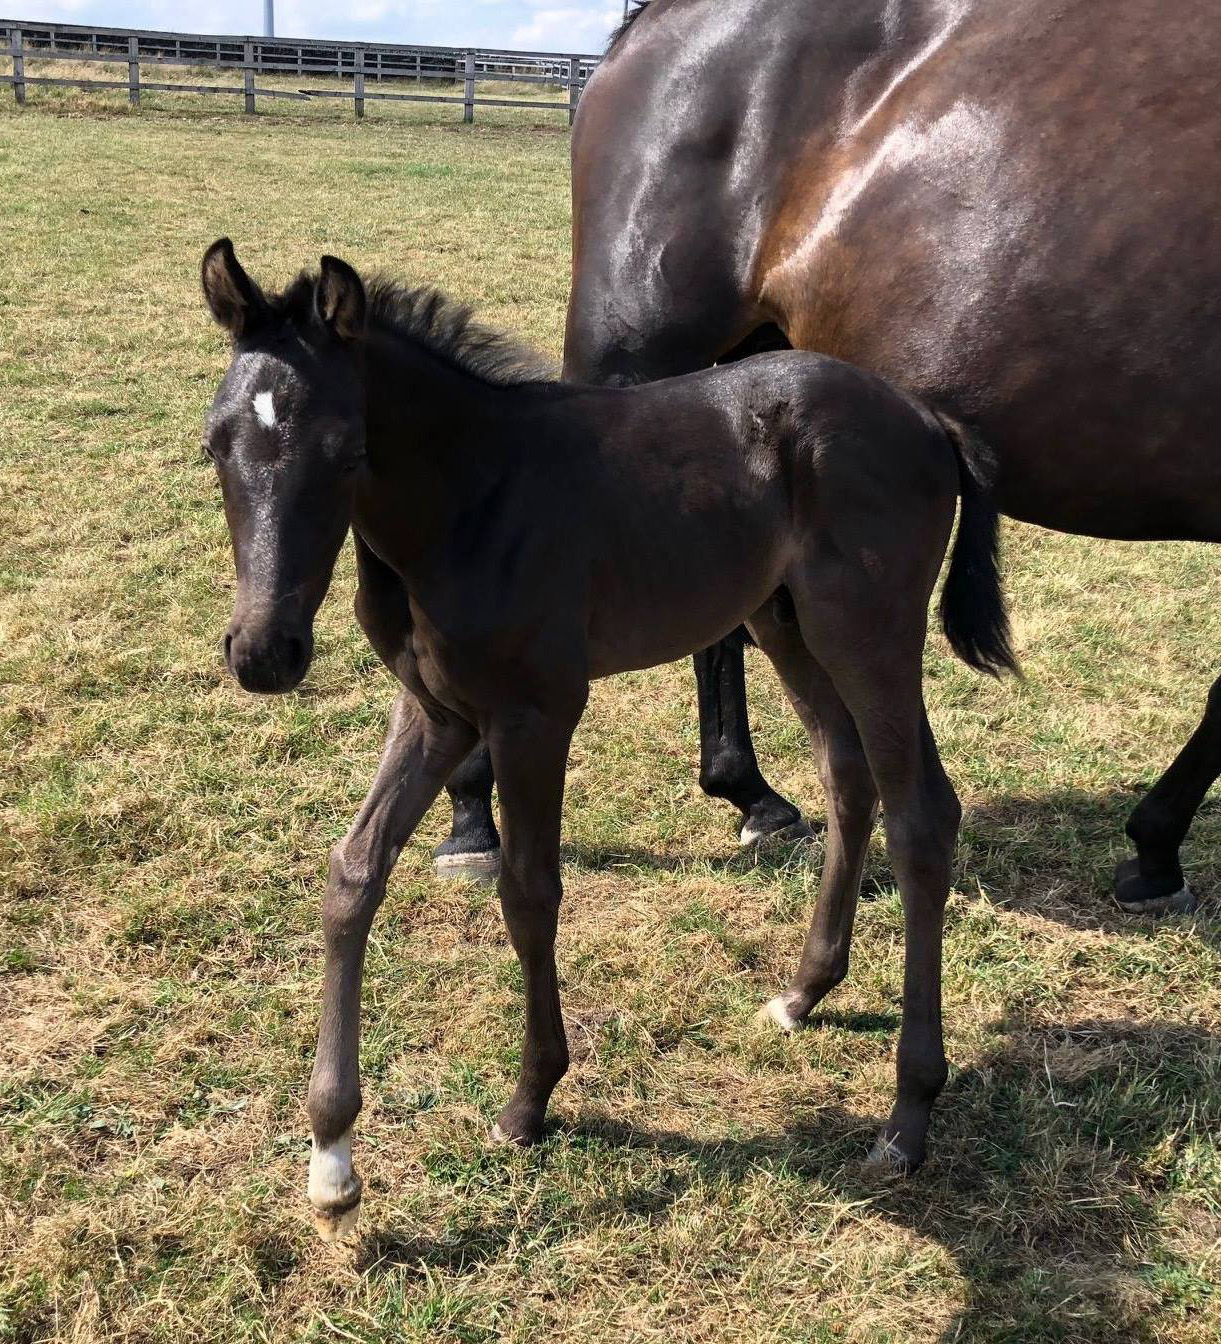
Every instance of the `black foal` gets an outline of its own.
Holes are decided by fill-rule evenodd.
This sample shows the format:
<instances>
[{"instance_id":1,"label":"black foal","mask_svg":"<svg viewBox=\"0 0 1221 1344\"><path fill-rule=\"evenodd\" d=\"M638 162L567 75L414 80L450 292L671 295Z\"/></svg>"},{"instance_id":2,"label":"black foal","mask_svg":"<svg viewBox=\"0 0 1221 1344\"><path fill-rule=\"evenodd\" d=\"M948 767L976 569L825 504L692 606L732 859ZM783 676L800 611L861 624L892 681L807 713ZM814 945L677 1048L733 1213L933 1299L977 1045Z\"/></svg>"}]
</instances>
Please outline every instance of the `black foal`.
<instances>
[{"instance_id":1,"label":"black foal","mask_svg":"<svg viewBox=\"0 0 1221 1344\"><path fill-rule=\"evenodd\" d=\"M834 360L798 353L769 355L678 379L615 390L546 382L529 358L436 293L377 281L367 289L351 267L331 257L276 297L262 294L222 239L203 258L203 287L212 312L233 336L233 355L208 419L207 443L221 480L239 581L225 656L244 687L265 692L291 690L308 670L313 621L346 534L354 532L360 581L356 613L373 647L403 683L376 780L347 837L335 848L323 910L326 950L322 1018L308 1104L314 1139L309 1191L323 1234L335 1236L354 1220L362 1189L351 1165L351 1130L361 1104L358 1068L359 1006L365 941L395 860L425 812L481 740L487 744L499 791L504 848L499 887L507 930L523 967L527 1013L519 1083L494 1125L495 1137L529 1143L540 1135L550 1094L569 1064L553 954L559 905L561 807L569 746L593 678L661 663L708 647L744 622L779 674L814 743L827 794L829 819L823 886L795 980L768 1009L784 1029L799 1023L844 974L864 856L879 797L906 916L907 940L897 1099L874 1152L903 1169L923 1160L930 1110L945 1078L939 999L942 918L960 809L927 724L920 675L928 606L963 488L963 515L943 598L945 628L958 653L979 668L1011 666L995 561L996 519L964 469L958 432L881 380Z\"/></svg>"}]
</instances>

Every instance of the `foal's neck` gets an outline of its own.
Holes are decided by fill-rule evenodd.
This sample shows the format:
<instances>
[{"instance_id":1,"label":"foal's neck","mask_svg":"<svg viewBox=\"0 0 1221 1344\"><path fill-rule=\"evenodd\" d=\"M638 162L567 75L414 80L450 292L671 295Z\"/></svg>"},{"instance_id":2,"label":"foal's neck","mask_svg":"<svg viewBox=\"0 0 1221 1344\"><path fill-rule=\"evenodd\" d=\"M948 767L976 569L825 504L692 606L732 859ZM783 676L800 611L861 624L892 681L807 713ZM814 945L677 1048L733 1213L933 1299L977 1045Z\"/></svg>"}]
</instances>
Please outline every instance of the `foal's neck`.
<instances>
[{"instance_id":1,"label":"foal's neck","mask_svg":"<svg viewBox=\"0 0 1221 1344\"><path fill-rule=\"evenodd\" d=\"M526 444L526 436L516 429L524 401L531 397L528 387L495 384L391 329L373 328L366 345L366 444L374 487L356 519L358 530L393 531L397 565L404 569L425 563L456 525L486 503L514 469Z\"/></svg>"}]
</instances>

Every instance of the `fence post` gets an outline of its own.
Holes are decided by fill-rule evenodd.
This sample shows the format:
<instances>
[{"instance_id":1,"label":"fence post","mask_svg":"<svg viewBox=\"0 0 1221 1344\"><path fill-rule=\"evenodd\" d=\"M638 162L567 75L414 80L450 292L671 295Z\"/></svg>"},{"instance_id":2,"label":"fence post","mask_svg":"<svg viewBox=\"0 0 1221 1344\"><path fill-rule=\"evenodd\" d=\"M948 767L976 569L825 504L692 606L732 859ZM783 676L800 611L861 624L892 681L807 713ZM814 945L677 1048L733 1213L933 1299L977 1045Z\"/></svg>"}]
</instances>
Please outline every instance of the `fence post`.
<instances>
[{"instance_id":1,"label":"fence post","mask_svg":"<svg viewBox=\"0 0 1221 1344\"><path fill-rule=\"evenodd\" d=\"M570 57L568 64L569 105L569 124L572 125L575 117L580 94L580 61L578 57Z\"/></svg>"},{"instance_id":2,"label":"fence post","mask_svg":"<svg viewBox=\"0 0 1221 1344\"><path fill-rule=\"evenodd\" d=\"M354 102L356 118L361 119L365 116L365 53L363 49L357 49L354 58L355 67L354 78Z\"/></svg>"},{"instance_id":3,"label":"fence post","mask_svg":"<svg viewBox=\"0 0 1221 1344\"><path fill-rule=\"evenodd\" d=\"M253 115L255 111L255 94L253 42L247 41L244 45L243 59L244 63L243 77L244 89L244 113Z\"/></svg>"},{"instance_id":4,"label":"fence post","mask_svg":"<svg viewBox=\"0 0 1221 1344\"><path fill-rule=\"evenodd\" d=\"M475 78L475 51L466 51L465 58L464 106L463 121L468 124L474 121Z\"/></svg>"},{"instance_id":5,"label":"fence post","mask_svg":"<svg viewBox=\"0 0 1221 1344\"><path fill-rule=\"evenodd\" d=\"M24 70L22 34L20 29L12 29L11 34L11 51L13 71L13 90L16 103L22 106L25 102L26 96L26 88L24 78Z\"/></svg>"},{"instance_id":6,"label":"fence post","mask_svg":"<svg viewBox=\"0 0 1221 1344\"><path fill-rule=\"evenodd\" d=\"M138 55L138 38L133 36L128 38L129 103L133 106L138 106L140 101L140 79Z\"/></svg>"}]
</instances>

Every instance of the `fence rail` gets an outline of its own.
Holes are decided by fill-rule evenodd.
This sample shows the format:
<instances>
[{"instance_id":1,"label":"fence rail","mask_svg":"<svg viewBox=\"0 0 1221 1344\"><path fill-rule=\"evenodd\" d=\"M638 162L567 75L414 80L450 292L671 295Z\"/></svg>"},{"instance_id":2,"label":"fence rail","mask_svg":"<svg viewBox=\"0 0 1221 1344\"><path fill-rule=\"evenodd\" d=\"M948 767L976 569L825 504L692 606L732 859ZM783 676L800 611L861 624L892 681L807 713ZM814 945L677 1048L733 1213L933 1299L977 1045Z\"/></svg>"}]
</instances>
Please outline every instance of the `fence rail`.
<instances>
[{"instance_id":1,"label":"fence rail","mask_svg":"<svg viewBox=\"0 0 1221 1344\"><path fill-rule=\"evenodd\" d=\"M29 86L128 89L130 104L138 106L142 91L242 95L246 114L255 114L258 96L308 101L316 98L352 100L355 117L364 117L366 101L382 100L462 105L464 122L473 122L477 106L567 111L571 123L583 88L600 59L597 55L334 41L315 39L197 34L0 19L0 53L9 55L12 73L0 76L0 85L10 84L17 104L24 104ZM242 85L150 82L142 78L141 66L209 67L242 72ZM26 75L25 61L80 61L127 65L126 80ZM476 89L480 80L550 86L568 92L567 102L479 97ZM294 91L257 86L258 75L326 76L352 80L350 89L300 88ZM413 81L422 91L430 80L463 87L461 97L438 93L388 91L380 87L386 81Z\"/></svg>"}]
</instances>

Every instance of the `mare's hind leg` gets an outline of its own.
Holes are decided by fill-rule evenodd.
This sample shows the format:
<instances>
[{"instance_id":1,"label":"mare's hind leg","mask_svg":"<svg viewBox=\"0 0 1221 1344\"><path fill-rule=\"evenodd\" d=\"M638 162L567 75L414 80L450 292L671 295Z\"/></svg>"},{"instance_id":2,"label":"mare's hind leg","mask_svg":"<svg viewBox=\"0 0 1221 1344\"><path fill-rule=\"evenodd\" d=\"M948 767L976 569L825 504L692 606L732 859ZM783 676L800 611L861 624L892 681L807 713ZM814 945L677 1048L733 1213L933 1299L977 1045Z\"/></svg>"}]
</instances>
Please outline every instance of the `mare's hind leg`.
<instances>
[{"instance_id":1,"label":"mare's hind leg","mask_svg":"<svg viewBox=\"0 0 1221 1344\"><path fill-rule=\"evenodd\" d=\"M797 808L772 789L760 772L750 733L744 669L745 629L739 629L722 641L694 656L701 739L700 785L707 795L729 801L741 812L740 844L748 845L772 838L793 841L810 838L811 832Z\"/></svg>"},{"instance_id":2,"label":"mare's hind leg","mask_svg":"<svg viewBox=\"0 0 1221 1344\"><path fill-rule=\"evenodd\" d=\"M750 629L761 649L774 664L795 709L807 729L816 752L827 804L826 846L818 897L799 965L787 989L767 1004L766 1013L786 1032L800 1025L819 1001L846 977L852 933L865 856L876 813L877 793L856 726L826 673L809 653L794 622L777 620L770 606L750 622Z\"/></svg>"},{"instance_id":3,"label":"mare's hind leg","mask_svg":"<svg viewBox=\"0 0 1221 1344\"><path fill-rule=\"evenodd\" d=\"M345 838L333 850L323 908L325 951L322 1012L307 1104L313 1137L308 1192L320 1235L332 1241L353 1227L363 1188L352 1167L351 1128L361 1107L359 1072L359 1032L361 985L366 944L372 921L385 893L386 882L401 849L442 788L449 774L471 749L475 739L474 728L456 719L429 719L410 692L403 691L396 700L379 769L369 793Z\"/></svg>"},{"instance_id":4,"label":"mare's hind leg","mask_svg":"<svg viewBox=\"0 0 1221 1344\"><path fill-rule=\"evenodd\" d=\"M961 808L942 766L923 703L921 679L928 588L922 588L917 564L909 574L893 573L884 581L840 570L833 587L820 591L816 571L792 589L803 639L825 669L855 722L881 800L888 849L906 915L903 1019L897 1053L897 1091L894 1107L871 1156L904 1171L914 1170L924 1159L930 1113L947 1075L941 1027L941 969L942 929Z\"/></svg>"},{"instance_id":5,"label":"mare's hind leg","mask_svg":"<svg viewBox=\"0 0 1221 1344\"><path fill-rule=\"evenodd\" d=\"M1210 688L1203 719L1176 759L1134 810L1125 829L1137 848L1137 856L1120 863L1116 877L1115 901L1125 910L1134 913L1188 913L1196 906L1195 898L1185 881L1179 859L1180 846L1208 790L1221 773L1221 677Z\"/></svg>"},{"instance_id":6,"label":"mare's hind leg","mask_svg":"<svg viewBox=\"0 0 1221 1344\"><path fill-rule=\"evenodd\" d=\"M487 735L498 785L503 833L503 857L499 886L504 922L521 967L525 994L525 1029L518 1085L493 1127L492 1138L530 1144L541 1136L550 1095L568 1068L569 1056L561 1013L554 949L562 891L559 864L561 812L568 751L580 711L574 716L528 711L491 723Z\"/></svg>"},{"instance_id":7,"label":"mare's hind leg","mask_svg":"<svg viewBox=\"0 0 1221 1344\"><path fill-rule=\"evenodd\" d=\"M435 872L439 878L494 882L500 870L500 839L492 813L491 798L494 780L490 754L482 742L455 771L446 786L452 806L451 834L434 851Z\"/></svg>"}]
</instances>

